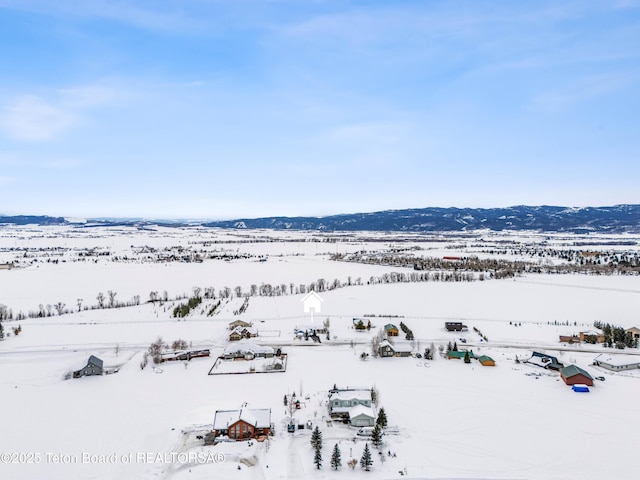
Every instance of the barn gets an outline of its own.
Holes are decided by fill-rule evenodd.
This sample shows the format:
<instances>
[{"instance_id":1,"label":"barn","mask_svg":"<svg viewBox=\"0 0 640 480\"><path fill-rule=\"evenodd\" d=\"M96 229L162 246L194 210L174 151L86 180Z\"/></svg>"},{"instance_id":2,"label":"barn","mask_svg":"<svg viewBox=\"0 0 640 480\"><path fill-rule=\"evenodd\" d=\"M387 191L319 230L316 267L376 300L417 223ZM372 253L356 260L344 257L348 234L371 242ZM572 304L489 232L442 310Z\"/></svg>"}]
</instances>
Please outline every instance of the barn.
<instances>
[{"instance_id":1,"label":"barn","mask_svg":"<svg viewBox=\"0 0 640 480\"><path fill-rule=\"evenodd\" d=\"M593 386L593 377L587 372L579 367L575 365L570 365L561 369L560 370L561 377L565 383L565 384L570 385L583 384L589 386Z\"/></svg>"}]
</instances>

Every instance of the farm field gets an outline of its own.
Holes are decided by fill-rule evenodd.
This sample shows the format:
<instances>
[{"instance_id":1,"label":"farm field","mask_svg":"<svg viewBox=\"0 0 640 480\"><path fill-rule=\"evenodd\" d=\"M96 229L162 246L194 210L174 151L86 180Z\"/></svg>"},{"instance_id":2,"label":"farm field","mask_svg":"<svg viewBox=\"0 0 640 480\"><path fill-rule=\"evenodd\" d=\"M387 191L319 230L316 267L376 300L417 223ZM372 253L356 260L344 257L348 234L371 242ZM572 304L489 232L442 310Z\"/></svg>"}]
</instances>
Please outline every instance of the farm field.
<instances>
[{"instance_id":1,"label":"farm field","mask_svg":"<svg viewBox=\"0 0 640 480\"><path fill-rule=\"evenodd\" d=\"M616 349L582 343L559 343L559 336L593 330L597 321L626 328L639 327L640 280L637 274L525 273L481 280L477 271L468 280L417 279L413 268L388 264L389 254L420 258L471 257L529 262L542 267L571 264L576 258L557 251L589 252L586 258L638 255L638 238L631 236L574 237L563 235L472 233L448 237L438 236L218 230L198 228L128 228L0 227L0 262L13 265L0 271L0 302L14 317L3 322L7 335L0 343L0 444L2 478L279 479L315 478L512 479L636 478L637 470L633 454L640 438L640 369L614 373L591 364L598 353L619 354ZM374 448L371 471L346 466L351 457L359 461L367 439L356 435L356 428L328 419L328 391L334 387L376 389L392 427L381 449ZM286 372L208 375L217 358L231 345L229 323L238 319L251 323L258 336L249 340L287 353ZM216 409L270 408L274 434L266 442L227 442L205 447L200 438L210 431ZM436 358L374 358L371 342L385 324L402 322L413 331L414 341L394 340L420 353L434 344ZM574 393L556 373L523 362L537 350L600 377L589 393ZM142 366L146 350L159 336L166 342L184 339L191 349L210 349L210 357ZM289 412L282 399L295 392L302 404L293 417L293 424L318 426L323 433L323 467L315 469L308 427L288 432ZM495 359L496 367L445 359L440 353L449 343ZM82 367L91 354L100 358L115 374L68 379L70 373ZM295 334L296 329L326 325L331 332L318 343ZM321 311L312 316L304 311L303 300L311 287L322 297ZM175 318L174 311L196 295L204 298L184 316ZM343 466L336 472L328 463L334 444L340 445ZM467 324L468 332L447 332L443 323L452 321ZM354 317L371 322L370 330L354 329ZM358 254L358 261L340 261L340 255ZM624 355L639 355L639 349L627 348Z\"/></svg>"}]
</instances>

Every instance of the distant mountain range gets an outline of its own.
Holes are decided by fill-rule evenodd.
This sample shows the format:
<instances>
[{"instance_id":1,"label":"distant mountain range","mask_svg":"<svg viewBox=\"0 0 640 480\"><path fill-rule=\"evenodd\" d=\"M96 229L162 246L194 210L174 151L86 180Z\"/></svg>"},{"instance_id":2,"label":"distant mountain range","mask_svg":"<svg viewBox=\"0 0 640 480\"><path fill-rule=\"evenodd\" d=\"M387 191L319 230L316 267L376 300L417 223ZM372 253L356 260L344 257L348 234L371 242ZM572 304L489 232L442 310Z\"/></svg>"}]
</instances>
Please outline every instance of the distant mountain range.
<instances>
[{"instance_id":1,"label":"distant mountain range","mask_svg":"<svg viewBox=\"0 0 640 480\"><path fill-rule=\"evenodd\" d=\"M0 216L0 224L77 225L92 226L131 225L141 227L152 225L179 226L188 225L240 229L318 230L329 231L389 231L412 232L455 231L468 231L482 229L497 231L507 230L512 231L527 230L531 231L585 233L590 232L607 233L640 233L640 205L616 205L605 207L587 207L577 208L554 206L516 206L504 208L479 209L473 208L442 208L434 207L415 209L391 210L368 213L344 214L321 217L272 217L218 221L203 221L193 222L165 220L157 221L134 219L91 219L81 223L60 217L36 216Z\"/></svg>"}]
</instances>

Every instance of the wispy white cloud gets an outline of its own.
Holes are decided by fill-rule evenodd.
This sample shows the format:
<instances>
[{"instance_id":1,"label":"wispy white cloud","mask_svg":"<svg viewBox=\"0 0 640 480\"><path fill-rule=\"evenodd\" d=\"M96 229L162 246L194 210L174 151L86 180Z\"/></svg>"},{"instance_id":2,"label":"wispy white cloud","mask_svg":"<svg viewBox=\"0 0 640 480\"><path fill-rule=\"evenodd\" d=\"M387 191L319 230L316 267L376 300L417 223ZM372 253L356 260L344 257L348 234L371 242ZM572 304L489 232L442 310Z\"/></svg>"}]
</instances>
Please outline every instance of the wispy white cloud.
<instances>
[{"instance_id":1,"label":"wispy white cloud","mask_svg":"<svg viewBox=\"0 0 640 480\"><path fill-rule=\"evenodd\" d=\"M54 105L39 97L32 95L26 95L17 99L13 104L9 106L0 119L0 126L12 137L19 140L49 140L59 135L73 126L79 119L74 113Z\"/></svg>"},{"instance_id":2,"label":"wispy white cloud","mask_svg":"<svg viewBox=\"0 0 640 480\"><path fill-rule=\"evenodd\" d=\"M32 94L22 94L10 101L4 109L0 111L0 129L13 139L28 141L44 141L51 140L82 124L91 109L107 104L118 97L118 91L98 84L61 89L53 92L47 96Z\"/></svg>"}]
</instances>

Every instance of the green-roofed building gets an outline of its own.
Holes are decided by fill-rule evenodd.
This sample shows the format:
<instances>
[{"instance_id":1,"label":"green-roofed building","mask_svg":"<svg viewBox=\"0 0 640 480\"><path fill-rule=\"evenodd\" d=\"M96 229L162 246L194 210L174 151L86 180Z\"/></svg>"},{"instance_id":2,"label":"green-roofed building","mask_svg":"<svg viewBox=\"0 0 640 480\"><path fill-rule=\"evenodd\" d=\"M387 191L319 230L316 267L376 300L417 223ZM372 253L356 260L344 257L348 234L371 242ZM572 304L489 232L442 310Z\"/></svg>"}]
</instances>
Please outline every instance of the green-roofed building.
<instances>
[{"instance_id":1,"label":"green-roofed building","mask_svg":"<svg viewBox=\"0 0 640 480\"><path fill-rule=\"evenodd\" d=\"M449 359L464 359L465 357L466 351L452 351L448 352L447 357ZM471 359L475 358L473 352L469 350L468 354Z\"/></svg>"},{"instance_id":2,"label":"green-roofed building","mask_svg":"<svg viewBox=\"0 0 640 480\"><path fill-rule=\"evenodd\" d=\"M495 366L495 361L490 357L485 355L481 355L483 356L478 357L478 361L484 366Z\"/></svg>"},{"instance_id":3,"label":"green-roofed building","mask_svg":"<svg viewBox=\"0 0 640 480\"><path fill-rule=\"evenodd\" d=\"M587 372L579 367L575 365L570 365L563 368L559 371L563 380L567 385L584 384L584 385L593 386L593 377Z\"/></svg>"}]
</instances>

